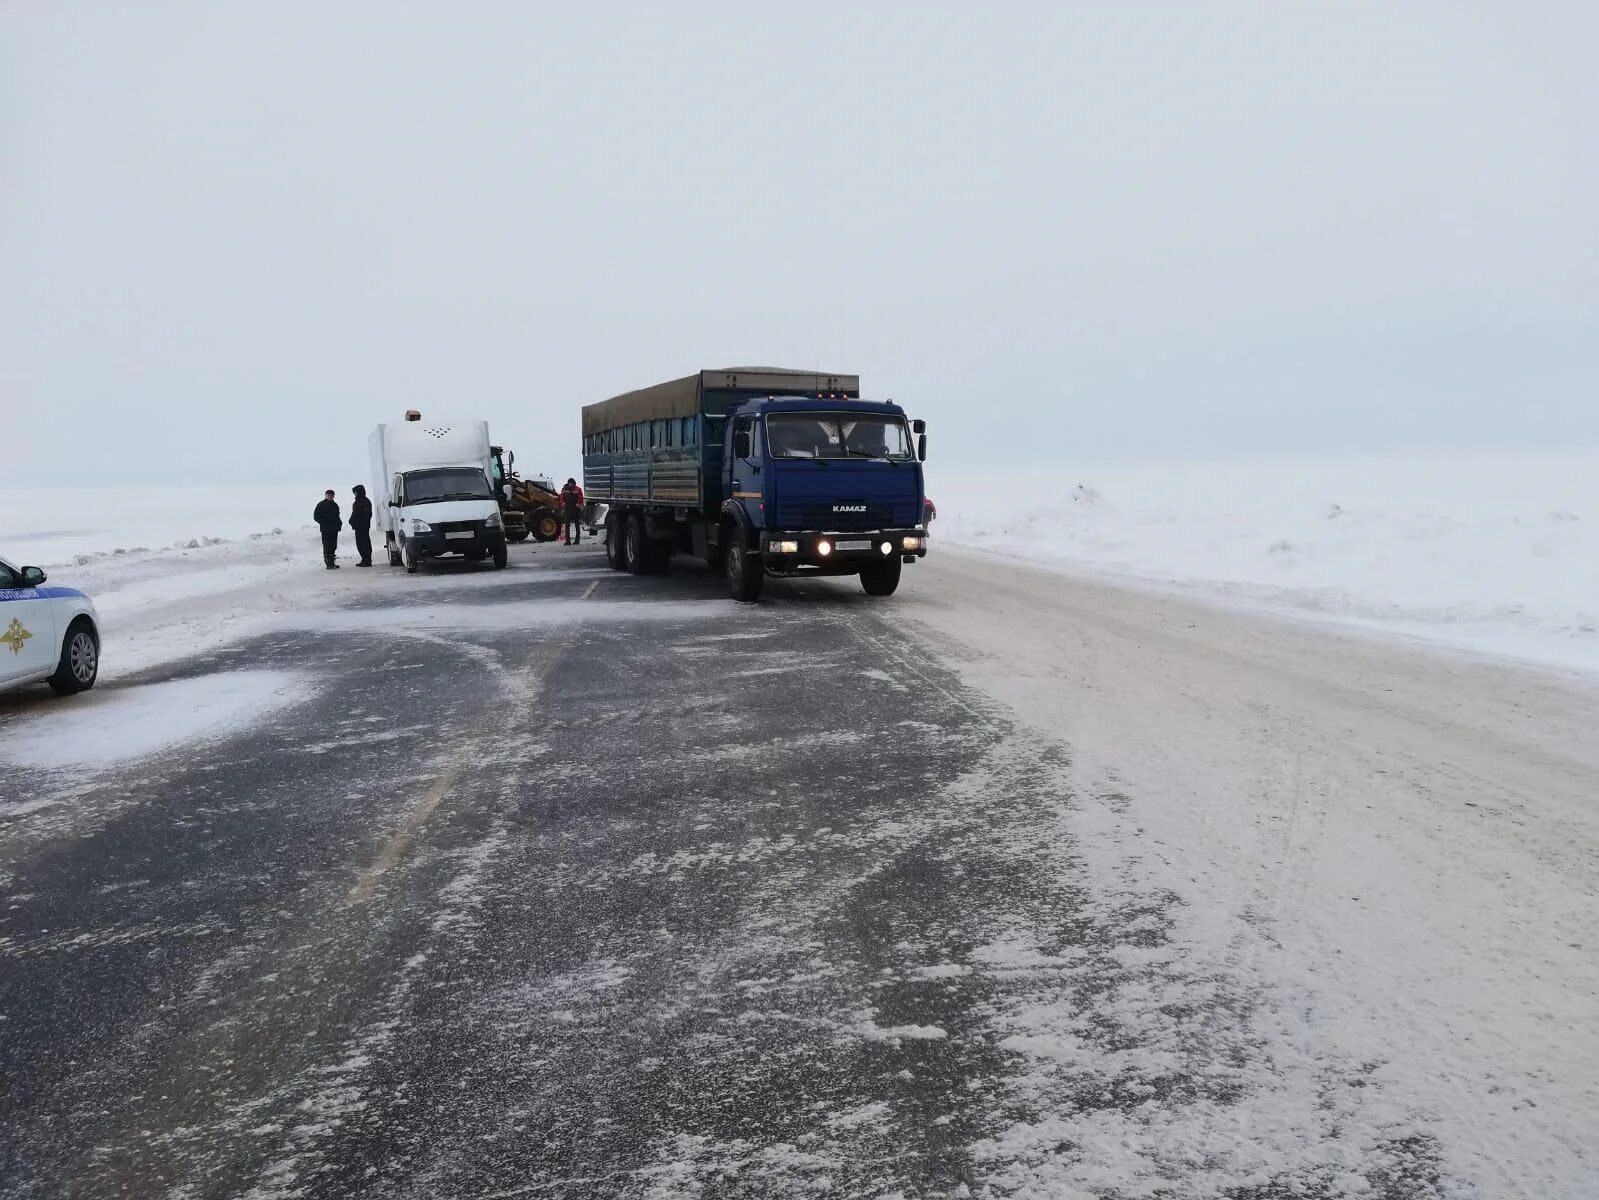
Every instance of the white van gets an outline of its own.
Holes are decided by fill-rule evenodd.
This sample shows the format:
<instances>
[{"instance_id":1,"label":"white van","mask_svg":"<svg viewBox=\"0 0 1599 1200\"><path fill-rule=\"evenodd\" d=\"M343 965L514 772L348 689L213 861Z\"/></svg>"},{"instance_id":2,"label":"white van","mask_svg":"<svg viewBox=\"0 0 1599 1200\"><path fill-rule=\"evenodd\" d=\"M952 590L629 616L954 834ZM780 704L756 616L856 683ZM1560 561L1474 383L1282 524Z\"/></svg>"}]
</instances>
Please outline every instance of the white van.
<instances>
[{"instance_id":1,"label":"white van","mask_svg":"<svg viewBox=\"0 0 1599 1200\"><path fill-rule=\"evenodd\" d=\"M471 562L491 558L496 568L504 568L509 557L499 505L491 485L491 449L486 421L423 422L419 413L411 409L403 422L379 425L369 438L376 524L383 535L390 566L404 565L413 574L423 559L459 554Z\"/></svg>"}]
</instances>

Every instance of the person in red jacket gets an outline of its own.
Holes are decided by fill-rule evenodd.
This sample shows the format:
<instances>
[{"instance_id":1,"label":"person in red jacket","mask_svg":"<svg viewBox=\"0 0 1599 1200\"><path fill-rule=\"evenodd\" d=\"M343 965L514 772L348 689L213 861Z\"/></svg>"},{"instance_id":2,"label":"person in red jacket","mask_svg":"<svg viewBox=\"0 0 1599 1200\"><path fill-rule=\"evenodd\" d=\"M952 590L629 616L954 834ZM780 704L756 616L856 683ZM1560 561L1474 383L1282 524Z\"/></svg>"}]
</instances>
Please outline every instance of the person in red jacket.
<instances>
[{"instance_id":1,"label":"person in red jacket","mask_svg":"<svg viewBox=\"0 0 1599 1200\"><path fill-rule=\"evenodd\" d=\"M564 512L563 539L570 545L578 545L581 541L581 522L584 500L582 488L576 482L574 478L569 477L561 491Z\"/></svg>"}]
</instances>

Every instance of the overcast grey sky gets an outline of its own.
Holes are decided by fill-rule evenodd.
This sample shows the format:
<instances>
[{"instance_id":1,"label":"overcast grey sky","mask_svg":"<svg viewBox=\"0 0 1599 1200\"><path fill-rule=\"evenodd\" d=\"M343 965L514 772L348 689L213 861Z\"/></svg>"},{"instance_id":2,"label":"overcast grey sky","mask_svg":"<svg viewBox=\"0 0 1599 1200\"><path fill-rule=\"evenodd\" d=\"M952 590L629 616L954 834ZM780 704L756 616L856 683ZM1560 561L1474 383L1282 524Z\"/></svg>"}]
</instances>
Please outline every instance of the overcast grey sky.
<instances>
[{"instance_id":1,"label":"overcast grey sky","mask_svg":"<svg viewBox=\"0 0 1599 1200\"><path fill-rule=\"evenodd\" d=\"M1171 457L1599 442L1599 7L1591 4L857 5L224 4L31 3L0 5L0 375L4 485L83 482L352 482L362 474L368 428L412 405L436 415L484 416L526 464L575 471L580 404L707 366L760 363L861 372L868 394L895 397L927 420L941 462Z\"/></svg>"}]
</instances>

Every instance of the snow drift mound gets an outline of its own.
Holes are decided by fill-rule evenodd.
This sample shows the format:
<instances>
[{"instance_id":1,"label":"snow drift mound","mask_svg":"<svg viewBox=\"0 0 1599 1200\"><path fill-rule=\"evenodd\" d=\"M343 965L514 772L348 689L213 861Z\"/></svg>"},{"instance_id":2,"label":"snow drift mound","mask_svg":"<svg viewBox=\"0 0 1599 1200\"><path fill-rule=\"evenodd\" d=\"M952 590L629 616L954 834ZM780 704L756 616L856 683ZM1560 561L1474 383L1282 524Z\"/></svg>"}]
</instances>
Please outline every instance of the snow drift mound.
<instances>
[{"instance_id":1,"label":"snow drift mound","mask_svg":"<svg viewBox=\"0 0 1599 1200\"><path fill-rule=\"evenodd\" d=\"M1074 568L1105 571L1289 612L1338 620L1546 663L1599 671L1599 452L1320 460L1285 463L1128 467L963 474L960 494L995 498L981 509L946 506L935 531L951 542Z\"/></svg>"}]
</instances>

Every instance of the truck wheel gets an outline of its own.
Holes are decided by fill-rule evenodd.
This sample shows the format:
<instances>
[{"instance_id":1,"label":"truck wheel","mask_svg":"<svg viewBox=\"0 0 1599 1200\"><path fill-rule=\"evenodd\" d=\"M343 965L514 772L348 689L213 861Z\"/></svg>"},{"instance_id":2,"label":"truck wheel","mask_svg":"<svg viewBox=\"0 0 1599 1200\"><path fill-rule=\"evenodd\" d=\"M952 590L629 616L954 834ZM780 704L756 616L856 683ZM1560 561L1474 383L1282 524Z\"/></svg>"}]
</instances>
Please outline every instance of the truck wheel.
<instances>
[{"instance_id":1,"label":"truck wheel","mask_svg":"<svg viewBox=\"0 0 1599 1200\"><path fill-rule=\"evenodd\" d=\"M539 542L550 542L556 540L560 534L560 523L557 517L552 513L544 512L535 520L534 535Z\"/></svg>"},{"instance_id":2,"label":"truck wheel","mask_svg":"<svg viewBox=\"0 0 1599 1200\"><path fill-rule=\"evenodd\" d=\"M418 560L414 549L408 541L402 544L401 551L405 568L408 573L416 573L418 568Z\"/></svg>"},{"instance_id":3,"label":"truck wheel","mask_svg":"<svg viewBox=\"0 0 1599 1200\"><path fill-rule=\"evenodd\" d=\"M388 562L391 567L397 567L403 565L402 556L398 547L394 541L390 540L386 542Z\"/></svg>"},{"instance_id":4,"label":"truck wheel","mask_svg":"<svg viewBox=\"0 0 1599 1200\"><path fill-rule=\"evenodd\" d=\"M636 513L626 520L622 542L623 569L632 574L640 574L646 571L645 558L647 551L647 540L644 529L644 519L642 514Z\"/></svg>"},{"instance_id":5,"label":"truck wheel","mask_svg":"<svg viewBox=\"0 0 1599 1200\"><path fill-rule=\"evenodd\" d=\"M743 602L752 602L758 600L763 590L765 576L764 567L759 558L746 555L735 530L735 537L726 544L724 552L724 565L730 593L733 599Z\"/></svg>"},{"instance_id":6,"label":"truck wheel","mask_svg":"<svg viewBox=\"0 0 1599 1200\"><path fill-rule=\"evenodd\" d=\"M614 570L624 570L623 547L622 521L616 517L608 517L605 528L605 543L607 564Z\"/></svg>"},{"instance_id":7,"label":"truck wheel","mask_svg":"<svg viewBox=\"0 0 1599 1200\"><path fill-rule=\"evenodd\" d=\"M508 563L508 548L503 544L496 546L492 551L492 559L495 569L504 569Z\"/></svg>"},{"instance_id":8,"label":"truck wheel","mask_svg":"<svg viewBox=\"0 0 1599 1200\"><path fill-rule=\"evenodd\" d=\"M872 596L888 596L894 594L899 584L902 571L902 563L898 558L892 557L886 561L863 566L860 573L860 581L866 593Z\"/></svg>"},{"instance_id":9,"label":"truck wheel","mask_svg":"<svg viewBox=\"0 0 1599 1200\"><path fill-rule=\"evenodd\" d=\"M48 684L57 695L67 695L85 691L94 686L98 672L99 642L95 629L87 618L79 617L69 625L56 670L48 679Z\"/></svg>"}]
</instances>

